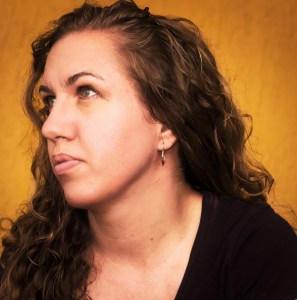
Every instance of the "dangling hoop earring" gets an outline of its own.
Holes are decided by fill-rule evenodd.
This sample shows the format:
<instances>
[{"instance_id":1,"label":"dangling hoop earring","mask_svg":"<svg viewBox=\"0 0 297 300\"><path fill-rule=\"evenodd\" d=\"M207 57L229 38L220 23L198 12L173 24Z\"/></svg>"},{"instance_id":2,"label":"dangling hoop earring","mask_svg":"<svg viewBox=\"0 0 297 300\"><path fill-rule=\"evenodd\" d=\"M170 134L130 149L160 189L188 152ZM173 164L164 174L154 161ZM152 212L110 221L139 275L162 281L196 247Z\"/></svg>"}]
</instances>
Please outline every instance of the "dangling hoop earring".
<instances>
[{"instance_id":1,"label":"dangling hoop earring","mask_svg":"<svg viewBox=\"0 0 297 300\"><path fill-rule=\"evenodd\" d=\"M163 148L161 154L161 158L162 166L164 166L166 158L164 147L164 141L163 144Z\"/></svg>"}]
</instances>

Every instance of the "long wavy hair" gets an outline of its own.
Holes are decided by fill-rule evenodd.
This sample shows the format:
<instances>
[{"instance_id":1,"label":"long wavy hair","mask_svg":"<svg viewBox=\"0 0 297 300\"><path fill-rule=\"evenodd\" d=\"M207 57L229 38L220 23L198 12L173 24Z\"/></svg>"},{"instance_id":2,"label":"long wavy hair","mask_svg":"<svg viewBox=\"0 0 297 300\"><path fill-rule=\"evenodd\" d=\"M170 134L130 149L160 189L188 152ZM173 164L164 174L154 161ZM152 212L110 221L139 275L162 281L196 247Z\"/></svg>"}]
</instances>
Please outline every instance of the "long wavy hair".
<instances>
[{"instance_id":1,"label":"long wavy hair","mask_svg":"<svg viewBox=\"0 0 297 300\"><path fill-rule=\"evenodd\" d=\"M51 28L32 43L33 56L32 71L28 84L25 97L25 109L35 128L39 138L31 169L36 183L36 190L28 206L13 224L10 231L3 240L4 249L1 259L3 271L0 293L2 300L63 299L83 299L87 297L87 281L93 263L85 258L92 241L88 219L85 211L69 207L65 199L62 188L54 175L48 158L46 140L41 134L41 128L49 112L42 104L37 92L39 81L44 71L47 56L53 45L67 33L90 30L108 32L115 40L122 62L133 79L152 116L172 130L178 141L180 159L182 163L185 180L196 190L208 190L220 195L250 201L257 199L265 201L273 182L271 175L263 166L248 155L246 148L249 133L244 123L244 117L234 104L228 85L218 70L215 59L202 37L198 28L189 20L182 18L172 18L151 14L148 8L141 9L131 0L120 0L109 6L103 7L87 4L63 16L51 24Z\"/></svg>"}]
</instances>

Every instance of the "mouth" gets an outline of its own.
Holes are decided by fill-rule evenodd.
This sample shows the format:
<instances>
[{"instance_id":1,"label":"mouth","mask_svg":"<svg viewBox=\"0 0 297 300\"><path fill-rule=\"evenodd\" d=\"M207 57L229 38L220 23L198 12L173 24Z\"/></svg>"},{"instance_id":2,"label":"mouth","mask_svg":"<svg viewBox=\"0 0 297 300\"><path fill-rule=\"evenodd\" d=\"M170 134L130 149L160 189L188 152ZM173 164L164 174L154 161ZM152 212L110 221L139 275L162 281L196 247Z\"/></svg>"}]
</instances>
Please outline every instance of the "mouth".
<instances>
[{"instance_id":1,"label":"mouth","mask_svg":"<svg viewBox=\"0 0 297 300\"><path fill-rule=\"evenodd\" d=\"M82 161L74 157L63 153L58 153L60 154L54 154L52 157L52 162L54 171L56 175L63 175L69 172L81 162Z\"/></svg>"}]
</instances>

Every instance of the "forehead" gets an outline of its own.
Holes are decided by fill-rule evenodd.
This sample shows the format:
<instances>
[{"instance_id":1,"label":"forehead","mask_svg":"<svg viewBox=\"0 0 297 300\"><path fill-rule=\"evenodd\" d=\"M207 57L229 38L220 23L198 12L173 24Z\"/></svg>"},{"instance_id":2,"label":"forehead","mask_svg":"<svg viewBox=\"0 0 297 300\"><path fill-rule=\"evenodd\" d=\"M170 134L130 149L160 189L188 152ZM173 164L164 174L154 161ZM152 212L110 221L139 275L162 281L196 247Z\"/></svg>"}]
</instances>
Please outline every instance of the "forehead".
<instances>
[{"instance_id":1,"label":"forehead","mask_svg":"<svg viewBox=\"0 0 297 300\"><path fill-rule=\"evenodd\" d=\"M84 31L78 32L69 33L54 44L49 53L46 62L45 69L42 80L45 80L49 77L56 76L58 75L63 77L80 72L82 69L99 73L105 73L105 76L110 76L110 73L115 72L125 72L124 66L121 62L114 35L99 31Z\"/></svg>"}]
</instances>

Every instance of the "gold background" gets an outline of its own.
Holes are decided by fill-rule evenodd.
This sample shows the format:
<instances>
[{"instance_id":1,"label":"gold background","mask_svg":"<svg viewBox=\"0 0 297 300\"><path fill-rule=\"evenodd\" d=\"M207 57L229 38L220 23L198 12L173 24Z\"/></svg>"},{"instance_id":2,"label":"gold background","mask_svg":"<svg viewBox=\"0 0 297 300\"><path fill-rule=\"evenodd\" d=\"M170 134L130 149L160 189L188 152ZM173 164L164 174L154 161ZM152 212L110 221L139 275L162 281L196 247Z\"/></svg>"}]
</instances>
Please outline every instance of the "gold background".
<instances>
[{"instance_id":1,"label":"gold background","mask_svg":"<svg viewBox=\"0 0 297 300\"><path fill-rule=\"evenodd\" d=\"M262 154L258 157L272 173L276 180L275 192L271 199L281 204L274 207L292 223L294 219L292 209L297 212L297 185L295 181L297 177L297 154L296 123L297 107L296 103L297 47L297 0L183 0L142 0L137 3L142 6L149 6L151 12L174 16L182 16L190 19L197 24L214 52L223 74L230 80L235 100L244 112L248 112L253 116L254 126L252 145L257 152ZM0 123L1 144L0 167L0 193L1 197L0 208L0 217L7 216L14 217L19 204L26 200L32 190L33 185L30 175L30 126L24 115L20 104L30 61L30 45L34 38L45 29L49 21L82 4L83 0L50 0L46 1L34 0L0 0L1 7L0 12ZM101 1L103 5L111 1Z\"/></svg>"}]
</instances>

